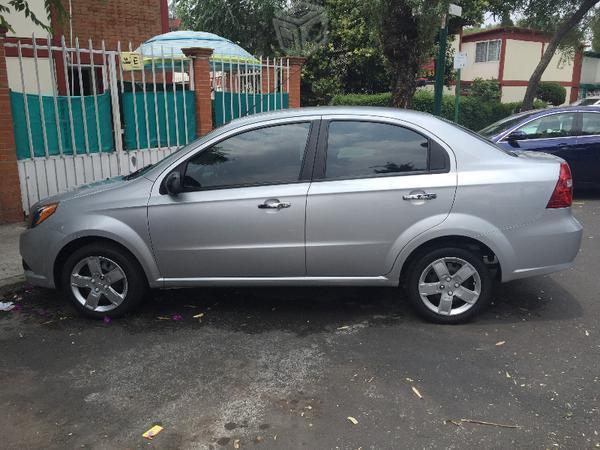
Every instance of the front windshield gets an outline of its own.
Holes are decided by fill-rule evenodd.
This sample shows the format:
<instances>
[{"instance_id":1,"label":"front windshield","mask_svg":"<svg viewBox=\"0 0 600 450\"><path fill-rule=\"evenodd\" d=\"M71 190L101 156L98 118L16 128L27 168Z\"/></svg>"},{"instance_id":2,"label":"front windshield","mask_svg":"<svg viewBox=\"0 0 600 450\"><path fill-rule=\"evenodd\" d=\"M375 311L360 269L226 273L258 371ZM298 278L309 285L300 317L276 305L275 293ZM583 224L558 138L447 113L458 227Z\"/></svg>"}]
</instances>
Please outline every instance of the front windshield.
<instances>
[{"instance_id":1,"label":"front windshield","mask_svg":"<svg viewBox=\"0 0 600 450\"><path fill-rule=\"evenodd\" d=\"M507 117L496 122L484 128L478 132L482 137L488 138L501 133L513 127L521 122L522 120L535 113L537 111L532 111L523 113Z\"/></svg>"}]
</instances>

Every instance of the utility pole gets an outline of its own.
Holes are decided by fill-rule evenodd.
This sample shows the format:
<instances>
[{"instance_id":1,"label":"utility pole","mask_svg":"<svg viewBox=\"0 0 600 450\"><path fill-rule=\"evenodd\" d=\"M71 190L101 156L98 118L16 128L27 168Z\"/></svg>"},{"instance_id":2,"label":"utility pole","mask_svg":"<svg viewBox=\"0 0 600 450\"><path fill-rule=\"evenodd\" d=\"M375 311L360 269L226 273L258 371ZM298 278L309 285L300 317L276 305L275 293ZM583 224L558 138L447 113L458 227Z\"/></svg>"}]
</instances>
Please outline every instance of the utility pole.
<instances>
[{"instance_id":1,"label":"utility pole","mask_svg":"<svg viewBox=\"0 0 600 450\"><path fill-rule=\"evenodd\" d=\"M441 25L439 32L439 48L435 66L434 106L433 113L436 115L441 115L441 108L443 96L443 85L445 66L445 62L447 42L448 32L448 15L461 17L462 13L462 9L460 6L450 3L447 15L443 13Z\"/></svg>"}]
</instances>

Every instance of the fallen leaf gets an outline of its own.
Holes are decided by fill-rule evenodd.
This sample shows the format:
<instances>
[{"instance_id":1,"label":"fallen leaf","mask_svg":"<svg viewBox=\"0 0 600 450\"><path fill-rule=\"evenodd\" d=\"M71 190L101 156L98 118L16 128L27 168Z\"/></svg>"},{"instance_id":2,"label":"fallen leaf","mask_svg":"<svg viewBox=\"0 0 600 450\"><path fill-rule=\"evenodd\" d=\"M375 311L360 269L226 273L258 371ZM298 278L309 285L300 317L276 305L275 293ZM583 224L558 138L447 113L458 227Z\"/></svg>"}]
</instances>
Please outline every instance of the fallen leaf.
<instances>
[{"instance_id":1,"label":"fallen leaf","mask_svg":"<svg viewBox=\"0 0 600 450\"><path fill-rule=\"evenodd\" d=\"M204 315L204 313L200 313L198 314L193 316L193 318L198 319L203 317Z\"/></svg>"},{"instance_id":2,"label":"fallen leaf","mask_svg":"<svg viewBox=\"0 0 600 450\"><path fill-rule=\"evenodd\" d=\"M505 341L500 341L495 344L496 346L500 346L505 344Z\"/></svg>"},{"instance_id":3,"label":"fallen leaf","mask_svg":"<svg viewBox=\"0 0 600 450\"><path fill-rule=\"evenodd\" d=\"M350 328L350 326L340 326L342 327L338 327L337 330L345 330Z\"/></svg>"},{"instance_id":4,"label":"fallen leaf","mask_svg":"<svg viewBox=\"0 0 600 450\"><path fill-rule=\"evenodd\" d=\"M166 316L158 316L157 319L160 320L170 320L170 318Z\"/></svg>"},{"instance_id":5,"label":"fallen leaf","mask_svg":"<svg viewBox=\"0 0 600 450\"><path fill-rule=\"evenodd\" d=\"M348 420L354 425L358 424L358 423L357 419L353 418L355 417L349 416L348 415L347 420Z\"/></svg>"},{"instance_id":6,"label":"fallen leaf","mask_svg":"<svg viewBox=\"0 0 600 450\"><path fill-rule=\"evenodd\" d=\"M512 378L510 374L507 372L506 373L506 378Z\"/></svg>"},{"instance_id":7,"label":"fallen leaf","mask_svg":"<svg viewBox=\"0 0 600 450\"><path fill-rule=\"evenodd\" d=\"M413 386L411 387L413 392L417 397L421 399L423 398L420 392L416 387Z\"/></svg>"},{"instance_id":8,"label":"fallen leaf","mask_svg":"<svg viewBox=\"0 0 600 450\"><path fill-rule=\"evenodd\" d=\"M588 330L584 330L585 332L585 336L589 336L590 334Z\"/></svg>"},{"instance_id":9,"label":"fallen leaf","mask_svg":"<svg viewBox=\"0 0 600 450\"><path fill-rule=\"evenodd\" d=\"M154 425L142 435L145 438L151 440L159 433L164 429L159 425Z\"/></svg>"},{"instance_id":10,"label":"fallen leaf","mask_svg":"<svg viewBox=\"0 0 600 450\"><path fill-rule=\"evenodd\" d=\"M496 423L492 422L485 421L473 419L467 419L463 418L459 421L463 423L468 423L484 425L500 427L507 428L521 428L519 425L505 424Z\"/></svg>"},{"instance_id":11,"label":"fallen leaf","mask_svg":"<svg viewBox=\"0 0 600 450\"><path fill-rule=\"evenodd\" d=\"M235 439L233 445L235 449L239 449L240 447L240 441L239 439Z\"/></svg>"}]
</instances>

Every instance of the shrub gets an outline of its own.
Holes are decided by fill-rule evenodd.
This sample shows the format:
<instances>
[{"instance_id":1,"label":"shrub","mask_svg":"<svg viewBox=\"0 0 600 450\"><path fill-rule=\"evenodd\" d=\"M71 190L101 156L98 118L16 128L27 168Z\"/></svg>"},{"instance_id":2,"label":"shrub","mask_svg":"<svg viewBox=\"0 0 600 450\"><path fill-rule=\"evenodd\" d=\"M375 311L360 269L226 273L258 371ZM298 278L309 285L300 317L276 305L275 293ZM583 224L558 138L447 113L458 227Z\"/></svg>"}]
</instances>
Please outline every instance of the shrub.
<instances>
[{"instance_id":1,"label":"shrub","mask_svg":"<svg viewBox=\"0 0 600 450\"><path fill-rule=\"evenodd\" d=\"M480 98L469 96L462 96L460 103L459 125L460 124L472 130L477 131L501 119L519 111L522 102L502 103L498 100L490 101L485 101ZM336 95L331 102L332 105L377 106L389 106L391 99L391 93L382 93L380 94L358 94ZM433 113L434 95L432 91L426 90L418 90L413 97L412 110ZM443 96L441 116L449 120L454 120L455 96ZM535 108L542 108L546 106L545 102L537 101L533 104Z\"/></svg>"},{"instance_id":2,"label":"shrub","mask_svg":"<svg viewBox=\"0 0 600 450\"><path fill-rule=\"evenodd\" d=\"M536 94L536 98L552 105L557 106L565 103L566 97L566 89L557 82L540 82L538 86Z\"/></svg>"},{"instance_id":3,"label":"shrub","mask_svg":"<svg viewBox=\"0 0 600 450\"><path fill-rule=\"evenodd\" d=\"M483 79L478 77L473 80L470 86L469 92L471 96L476 97L480 99L491 101L496 100L500 100L501 96L501 89L499 84L497 80L489 80Z\"/></svg>"},{"instance_id":4,"label":"shrub","mask_svg":"<svg viewBox=\"0 0 600 450\"><path fill-rule=\"evenodd\" d=\"M336 95L332 98L331 105L342 105L365 106L391 106L391 93L380 93L378 94L342 94Z\"/></svg>"}]
</instances>

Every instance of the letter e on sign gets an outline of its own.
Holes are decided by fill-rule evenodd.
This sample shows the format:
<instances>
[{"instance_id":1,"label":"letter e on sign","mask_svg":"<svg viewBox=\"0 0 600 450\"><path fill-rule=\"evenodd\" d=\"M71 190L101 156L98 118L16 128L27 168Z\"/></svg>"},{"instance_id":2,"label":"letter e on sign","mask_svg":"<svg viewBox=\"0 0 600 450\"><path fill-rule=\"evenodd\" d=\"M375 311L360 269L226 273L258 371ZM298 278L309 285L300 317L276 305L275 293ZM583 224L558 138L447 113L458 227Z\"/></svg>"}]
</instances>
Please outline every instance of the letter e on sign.
<instances>
[{"instance_id":1,"label":"letter e on sign","mask_svg":"<svg viewBox=\"0 0 600 450\"><path fill-rule=\"evenodd\" d=\"M122 67L124 71L141 70L143 69L143 62L140 54L133 52L120 52L120 62Z\"/></svg>"}]
</instances>

